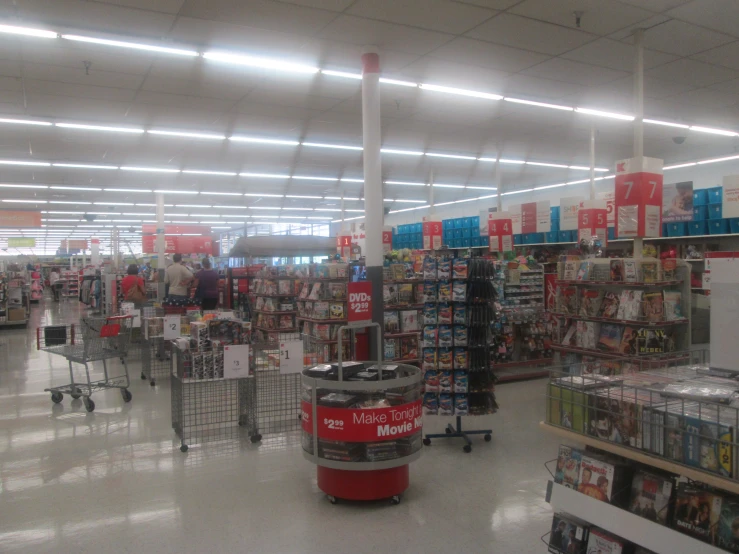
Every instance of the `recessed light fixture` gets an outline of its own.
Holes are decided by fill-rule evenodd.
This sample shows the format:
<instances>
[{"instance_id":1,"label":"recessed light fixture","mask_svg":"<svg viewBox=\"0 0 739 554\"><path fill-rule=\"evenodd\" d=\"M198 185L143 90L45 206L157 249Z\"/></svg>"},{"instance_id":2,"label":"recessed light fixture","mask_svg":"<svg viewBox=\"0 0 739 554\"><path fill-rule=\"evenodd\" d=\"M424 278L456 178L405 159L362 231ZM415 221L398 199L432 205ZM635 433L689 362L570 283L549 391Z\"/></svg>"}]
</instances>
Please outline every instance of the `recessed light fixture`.
<instances>
[{"instance_id":1,"label":"recessed light fixture","mask_svg":"<svg viewBox=\"0 0 739 554\"><path fill-rule=\"evenodd\" d=\"M521 165L526 163L526 161L524 160L510 159L501 158L497 161L500 163L507 164L514 164Z\"/></svg>"},{"instance_id":2,"label":"recessed light fixture","mask_svg":"<svg viewBox=\"0 0 739 554\"><path fill-rule=\"evenodd\" d=\"M0 118L0 123L7 124L34 125L32 126L51 126L52 123L44 121L28 120L22 119L18 119Z\"/></svg>"},{"instance_id":3,"label":"recessed light fixture","mask_svg":"<svg viewBox=\"0 0 739 554\"><path fill-rule=\"evenodd\" d=\"M55 167L74 168L91 169L116 170L120 168L117 166L98 165L82 164L57 163L51 164Z\"/></svg>"},{"instance_id":4,"label":"recessed light fixture","mask_svg":"<svg viewBox=\"0 0 739 554\"><path fill-rule=\"evenodd\" d=\"M230 136L229 140L236 142L241 142L263 144L281 145L292 146L296 146L300 144L299 142L294 140L280 139L270 139L257 137L237 136Z\"/></svg>"},{"instance_id":5,"label":"recessed light fixture","mask_svg":"<svg viewBox=\"0 0 739 554\"><path fill-rule=\"evenodd\" d=\"M55 185L50 187L51 189L66 190L89 191L100 191L103 189L99 188L86 187L66 186L59 186Z\"/></svg>"},{"instance_id":6,"label":"recessed light fixture","mask_svg":"<svg viewBox=\"0 0 739 554\"><path fill-rule=\"evenodd\" d=\"M331 177L327 177L307 176L294 175L293 174L292 179L299 180L308 180L327 181L331 181L333 182L338 181L338 178Z\"/></svg>"},{"instance_id":7,"label":"recessed light fixture","mask_svg":"<svg viewBox=\"0 0 739 554\"><path fill-rule=\"evenodd\" d=\"M50 186L44 185L39 185L17 184L0 184L0 188L17 188L44 189L48 189L49 187Z\"/></svg>"},{"instance_id":8,"label":"recessed light fixture","mask_svg":"<svg viewBox=\"0 0 739 554\"><path fill-rule=\"evenodd\" d=\"M182 170L182 174L199 174L203 175L226 176L236 176L239 174L235 172L209 171L210 170Z\"/></svg>"},{"instance_id":9,"label":"recessed light fixture","mask_svg":"<svg viewBox=\"0 0 739 554\"><path fill-rule=\"evenodd\" d=\"M427 183L417 182L395 181L386 181L383 183L390 185L414 186L428 186Z\"/></svg>"},{"instance_id":10,"label":"recessed light fixture","mask_svg":"<svg viewBox=\"0 0 739 554\"><path fill-rule=\"evenodd\" d=\"M178 173L182 172L178 169L158 168L149 167L129 166L121 166L119 169L129 171L147 172L166 173Z\"/></svg>"},{"instance_id":11,"label":"recessed light fixture","mask_svg":"<svg viewBox=\"0 0 739 554\"><path fill-rule=\"evenodd\" d=\"M103 190L106 192L114 192L135 193L151 193L154 191L147 189L135 189L115 188L107 188Z\"/></svg>"},{"instance_id":12,"label":"recessed light fixture","mask_svg":"<svg viewBox=\"0 0 739 554\"><path fill-rule=\"evenodd\" d=\"M335 149L362 151L364 149L359 146L355 146L335 144L320 143L308 142L302 142L302 146Z\"/></svg>"},{"instance_id":13,"label":"recessed light fixture","mask_svg":"<svg viewBox=\"0 0 739 554\"><path fill-rule=\"evenodd\" d=\"M380 153L391 154L405 155L414 156L423 156L424 152L419 151L415 151L396 149L382 148Z\"/></svg>"},{"instance_id":14,"label":"recessed light fixture","mask_svg":"<svg viewBox=\"0 0 739 554\"><path fill-rule=\"evenodd\" d=\"M32 166L44 166L49 167L51 164L47 162L38 162L18 160L0 160L0 165L9 165Z\"/></svg>"},{"instance_id":15,"label":"recessed light fixture","mask_svg":"<svg viewBox=\"0 0 739 554\"><path fill-rule=\"evenodd\" d=\"M198 191L186 190L171 190L159 189L155 189L154 192L156 193L171 194L175 194L196 195L200 193Z\"/></svg>"},{"instance_id":16,"label":"recessed light fixture","mask_svg":"<svg viewBox=\"0 0 739 554\"><path fill-rule=\"evenodd\" d=\"M2 202L9 203L35 203L33 204L40 203L47 203L47 201L45 200L33 200L13 199L3 199Z\"/></svg>"},{"instance_id":17,"label":"recessed light fixture","mask_svg":"<svg viewBox=\"0 0 739 554\"><path fill-rule=\"evenodd\" d=\"M258 178L281 179L288 179L291 177L288 175L280 174L258 173L251 173L245 172L238 175L244 177Z\"/></svg>"},{"instance_id":18,"label":"recessed light fixture","mask_svg":"<svg viewBox=\"0 0 739 554\"><path fill-rule=\"evenodd\" d=\"M440 153L426 152L424 156L454 159L472 160L476 160L477 158L473 156L459 155L444 154Z\"/></svg>"}]
</instances>

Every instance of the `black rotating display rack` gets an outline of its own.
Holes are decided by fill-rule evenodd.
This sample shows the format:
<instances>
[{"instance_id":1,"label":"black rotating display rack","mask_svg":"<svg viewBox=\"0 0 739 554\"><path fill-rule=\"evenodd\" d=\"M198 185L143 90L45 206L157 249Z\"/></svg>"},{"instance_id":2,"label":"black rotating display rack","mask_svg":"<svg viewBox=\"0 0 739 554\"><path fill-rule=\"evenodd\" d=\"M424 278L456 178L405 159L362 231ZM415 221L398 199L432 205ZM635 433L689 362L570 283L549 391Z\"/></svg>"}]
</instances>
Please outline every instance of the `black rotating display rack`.
<instances>
[{"instance_id":1,"label":"black rotating display rack","mask_svg":"<svg viewBox=\"0 0 739 554\"><path fill-rule=\"evenodd\" d=\"M473 445L468 435L483 435L486 442L492 441L492 429L481 429L463 430L462 418L486 415L495 413L498 407L495 396L495 386L496 378L490 367L489 361L489 345L491 341L491 325L495 320L495 303L496 293L492 281L495 271L492 259L479 259L455 260L452 282L466 281L466 313L467 343L463 348L455 343L455 371L458 367L458 356L467 356L465 376L458 380L456 370L454 382L456 427L450 423L443 434L426 434L423 441L426 446L431 445L431 439L444 438L461 438L465 441L464 452L470 453ZM466 395L467 405L466 413L460 413L456 396L462 396L463 402ZM466 273L457 270L457 263L469 265ZM466 387L458 385L466 378ZM446 415L440 410L439 415Z\"/></svg>"}]
</instances>

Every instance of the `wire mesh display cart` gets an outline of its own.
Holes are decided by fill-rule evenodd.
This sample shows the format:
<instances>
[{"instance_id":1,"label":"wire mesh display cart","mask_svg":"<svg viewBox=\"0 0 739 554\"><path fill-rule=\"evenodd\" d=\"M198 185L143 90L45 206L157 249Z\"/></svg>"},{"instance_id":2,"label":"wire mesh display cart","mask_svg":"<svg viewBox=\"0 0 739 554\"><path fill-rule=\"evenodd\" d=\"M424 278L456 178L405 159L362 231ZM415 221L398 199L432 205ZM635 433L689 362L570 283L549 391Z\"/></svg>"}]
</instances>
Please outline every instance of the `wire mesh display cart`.
<instances>
[{"instance_id":1,"label":"wire mesh display cart","mask_svg":"<svg viewBox=\"0 0 739 554\"><path fill-rule=\"evenodd\" d=\"M241 378L224 378L223 352L206 348L196 352L179 348L173 344L171 361L172 379L171 396L172 426L180 440L180 450L186 453L190 445L213 441L236 439L247 434L253 443L261 439L257 428L256 405L256 381L254 377L254 358L252 348L249 353L249 367L248 376Z\"/></svg>"},{"instance_id":2,"label":"wire mesh display cart","mask_svg":"<svg viewBox=\"0 0 739 554\"><path fill-rule=\"evenodd\" d=\"M146 316L142 319L141 370L141 379L149 381L151 386L155 386L158 378L167 378L172 374L171 353L171 341L164 339L163 323L161 317L165 314L162 308L152 308L146 311Z\"/></svg>"},{"instance_id":3,"label":"wire mesh display cart","mask_svg":"<svg viewBox=\"0 0 739 554\"><path fill-rule=\"evenodd\" d=\"M132 396L129 390L130 382L126 361L133 320L132 316L112 316L100 318L83 318L77 333L71 327L69 332L61 330L61 326L54 326L37 330L37 344L39 349L65 358L69 363L70 384L43 389L51 394L52 401L57 404L62 401L64 392L74 399L82 398L86 411L91 412L96 408L91 396L93 392L113 388L119 388L124 402L130 402ZM123 369L121 374L111 375L108 368L107 360L120 359ZM75 381L73 363L84 365L86 378L86 382ZM103 369L102 378L93 378L90 373L93 362L102 361ZM42 346L41 336L45 338ZM56 330L50 333L50 329Z\"/></svg>"}]
</instances>

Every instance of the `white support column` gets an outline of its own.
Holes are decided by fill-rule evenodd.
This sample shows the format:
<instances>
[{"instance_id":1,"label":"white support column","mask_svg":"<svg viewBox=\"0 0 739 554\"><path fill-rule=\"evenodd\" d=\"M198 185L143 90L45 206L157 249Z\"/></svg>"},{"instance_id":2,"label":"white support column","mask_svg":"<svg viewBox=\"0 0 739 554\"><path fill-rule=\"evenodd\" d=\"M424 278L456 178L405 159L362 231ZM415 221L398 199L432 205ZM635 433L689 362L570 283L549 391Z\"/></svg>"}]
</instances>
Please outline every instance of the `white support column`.
<instances>
[{"instance_id":1,"label":"white support column","mask_svg":"<svg viewBox=\"0 0 739 554\"><path fill-rule=\"evenodd\" d=\"M345 204L344 195L342 192L340 204L341 214L341 226L339 234L341 235L346 230L345 227Z\"/></svg>"},{"instance_id":2,"label":"white support column","mask_svg":"<svg viewBox=\"0 0 739 554\"><path fill-rule=\"evenodd\" d=\"M591 124L590 135L590 199L591 201L595 200L596 196L595 185L595 128L594 124Z\"/></svg>"},{"instance_id":3,"label":"white support column","mask_svg":"<svg viewBox=\"0 0 739 554\"><path fill-rule=\"evenodd\" d=\"M634 83L634 126L633 155L635 158L644 156L643 127L644 105L644 70L643 47L644 29L637 29L634 34L635 56ZM635 258L641 258L643 251L643 238L634 238L634 250L633 254Z\"/></svg>"},{"instance_id":4,"label":"white support column","mask_svg":"<svg viewBox=\"0 0 739 554\"><path fill-rule=\"evenodd\" d=\"M382 293L383 261L382 235L384 222L383 190L381 160L381 113L379 77L380 71L379 55L376 47L366 47L362 56L362 111L363 133L363 155L365 214L365 259L367 278L372 284L373 302L372 320L384 328ZM376 352L378 348L372 339L369 352Z\"/></svg>"},{"instance_id":5,"label":"white support column","mask_svg":"<svg viewBox=\"0 0 739 554\"><path fill-rule=\"evenodd\" d=\"M433 170L431 170L428 184L429 188L429 192L428 196L429 200L429 215L435 214L435 210L434 187L434 174Z\"/></svg>"},{"instance_id":6,"label":"white support column","mask_svg":"<svg viewBox=\"0 0 739 554\"><path fill-rule=\"evenodd\" d=\"M496 196L497 208L497 212L502 212L502 184L501 173L500 162L496 160L494 171L494 185L496 189L497 198Z\"/></svg>"},{"instance_id":7,"label":"white support column","mask_svg":"<svg viewBox=\"0 0 739 554\"><path fill-rule=\"evenodd\" d=\"M165 236L164 213L164 198L163 193L156 193L156 241L157 267L159 280L157 290L157 298L159 302L164 300L165 287L164 282L165 258Z\"/></svg>"}]
</instances>

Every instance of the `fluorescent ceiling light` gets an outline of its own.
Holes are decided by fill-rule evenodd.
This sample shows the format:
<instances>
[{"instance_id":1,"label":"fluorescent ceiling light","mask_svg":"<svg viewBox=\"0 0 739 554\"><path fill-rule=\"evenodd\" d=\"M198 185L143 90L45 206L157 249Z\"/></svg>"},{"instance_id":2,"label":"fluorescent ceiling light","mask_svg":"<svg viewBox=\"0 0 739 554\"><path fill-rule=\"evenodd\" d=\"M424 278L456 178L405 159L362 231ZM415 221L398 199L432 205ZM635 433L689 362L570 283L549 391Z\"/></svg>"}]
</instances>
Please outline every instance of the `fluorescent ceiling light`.
<instances>
[{"instance_id":1,"label":"fluorescent ceiling light","mask_svg":"<svg viewBox=\"0 0 739 554\"><path fill-rule=\"evenodd\" d=\"M380 153L405 155L420 156L424 155L424 153L420 151L401 150L397 149L390 149L382 148Z\"/></svg>"},{"instance_id":2,"label":"fluorescent ceiling light","mask_svg":"<svg viewBox=\"0 0 739 554\"><path fill-rule=\"evenodd\" d=\"M63 34L62 38L68 40L112 46L133 49L193 57L200 55L196 51L180 49L136 43L113 40L69 34Z\"/></svg>"},{"instance_id":3,"label":"fluorescent ceiling light","mask_svg":"<svg viewBox=\"0 0 739 554\"><path fill-rule=\"evenodd\" d=\"M133 203L117 202L94 202L95 205L100 205L121 206L131 206L135 205ZM113 215L115 214L110 214Z\"/></svg>"},{"instance_id":4,"label":"fluorescent ceiling light","mask_svg":"<svg viewBox=\"0 0 739 554\"><path fill-rule=\"evenodd\" d=\"M708 164L726 161L734 160L739 159L739 155L735 156L725 157L720 158L710 159L697 162L698 165Z\"/></svg>"},{"instance_id":5,"label":"fluorescent ceiling light","mask_svg":"<svg viewBox=\"0 0 739 554\"><path fill-rule=\"evenodd\" d=\"M347 178L341 178L341 182L348 182L359 183L363 183L364 181L363 179Z\"/></svg>"},{"instance_id":6,"label":"fluorescent ceiling light","mask_svg":"<svg viewBox=\"0 0 739 554\"><path fill-rule=\"evenodd\" d=\"M261 138L257 137L235 136L230 136L229 140L237 142L257 143L262 144L270 144L279 145L296 146L300 144L299 142L294 140L272 139Z\"/></svg>"},{"instance_id":7,"label":"fluorescent ceiling light","mask_svg":"<svg viewBox=\"0 0 739 554\"><path fill-rule=\"evenodd\" d=\"M380 77L379 80L380 83L400 86L409 87L418 87L418 83L401 80L397 80L388 78Z\"/></svg>"},{"instance_id":8,"label":"fluorescent ceiling light","mask_svg":"<svg viewBox=\"0 0 739 554\"><path fill-rule=\"evenodd\" d=\"M350 150L361 151L364 149L359 146L353 146L334 144L319 143L307 142L303 142L302 146L315 147L324 148L339 149Z\"/></svg>"},{"instance_id":9,"label":"fluorescent ceiling light","mask_svg":"<svg viewBox=\"0 0 739 554\"><path fill-rule=\"evenodd\" d=\"M63 123L56 123L56 127L84 130L90 130L116 132L138 134L144 133L144 130L139 128L116 127L83 124Z\"/></svg>"},{"instance_id":10,"label":"fluorescent ceiling light","mask_svg":"<svg viewBox=\"0 0 739 554\"><path fill-rule=\"evenodd\" d=\"M505 97L504 100L510 102L529 105L535 106L566 111L574 111L573 107L561 105L540 102L521 99L509 97Z\"/></svg>"},{"instance_id":11,"label":"fluorescent ceiling light","mask_svg":"<svg viewBox=\"0 0 739 554\"><path fill-rule=\"evenodd\" d=\"M421 200L401 199L385 199L385 200L390 202L407 203L419 203L423 204L427 202L427 200Z\"/></svg>"},{"instance_id":12,"label":"fluorescent ceiling light","mask_svg":"<svg viewBox=\"0 0 739 554\"><path fill-rule=\"evenodd\" d=\"M341 212L342 211L341 209L329 208L321 208L319 207L314 210L316 211L337 212Z\"/></svg>"},{"instance_id":13,"label":"fluorescent ceiling light","mask_svg":"<svg viewBox=\"0 0 739 554\"><path fill-rule=\"evenodd\" d=\"M226 226L213 226L210 228L215 229L229 229L232 227Z\"/></svg>"},{"instance_id":14,"label":"fluorescent ceiling light","mask_svg":"<svg viewBox=\"0 0 739 554\"><path fill-rule=\"evenodd\" d=\"M411 211L421 209L428 208L431 206L427 204L426 205L415 207L396 210L393 210L389 212L390 214Z\"/></svg>"},{"instance_id":15,"label":"fluorescent ceiling light","mask_svg":"<svg viewBox=\"0 0 739 554\"><path fill-rule=\"evenodd\" d=\"M201 191L200 195L211 195L232 196L243 196L243 193L227 192L211 192Z\"/></svg>"},{"instance_id":16,"label":"fluorescent ceiling light","mask_svg":"<svg viewBox=\"0 0 739 554\"><path fill-rule=\"evenodd\" d=\"M67 190L92 191L100 191L103 189L99 188L84 187L68 186L51 186L50 189Z\"/></svg>"},{"instance_id":17,"label":"fluorescent ceiling light","mask_svg":"<svg viewBox=\"0 0 739 554\"><path fill-rule=\"evenodd\" d=\"M158 204L142 203L137 203L134 205L139 206L152 207L156 207L157 205ZM172 207L175 205L168 204L164 204L165 207Z\"/></svg>"},{"instance_id":18,"label":"fluorescent ceiling light","mask_svg":"<svg viewBox=\"0 0 739 554\"><path fill-rule=\"evenodd\" d=\"M290 198L309 199L322 199L322 197L320 196L311 196L293 195L285 195L286 198Z\"/></svg>"},{"instance_id":19,"label":"fluorescent ceiling light","mask_svg":"<svg viewBox=\"0 0 739 554\"><path fill-rule=\"evenodd\" d=\"M123 215L130 216L139 216L152 217L155 215L150 213L134 212L124 212ZM92 212L87 212L90 213L94 213Z\"/></svg>"},{"instance_id":20,"label":"fluorescent ceiling light","mask_svg":"<svg viewBox=\"0 0 739 554\"><path fill-rule=\"evenodd\" d=\"M0 123L9 124L34 125L37 126L51 126L52 123L44 121L17 119L0 118Z\"/></svg>"},{"instance_id":21,"label":"fluorescent ceiling light","mask_svg":"<svg viewBox=\"0 0 739 554\"><path fill-rule=\"evenodd\" d=\"M563 168L568 168L568 166L566 165L549 163L539 162L531 162L527 161L525 165L540 166L546 167Z\"/></svg>"},{"instance_id":22,"label":"fluorescent ceiling light","mask_svg":"<svg viewBox=\"0 0 739 554\"><path fill-rule=\"evenodd\" d=\"M434 182L433 187L447 188L464 189L465 187L464 185L444 184L439 184L435 183Z\"/></svg>"},{"instance_id":23,"label":"fluorescent ceiling light","mask_svg":"<svg viewBox=\"0 0 739 554\"><path fill-rule=\"evenodd\" d=\"M264 210L280 210L283 208L279 207L275 207L255 206L249 206L249 209Z\"/></svg>"},{"instance_id":24,"label":"fluorescent ceiling light","mask_svg":"<svg viewBox=\"0 0 739 554\"><path fill-rule=\"evenodd\" d=\"M191 204L178 204L174 206L178 208L185 207L204 208L210 208L213 206L209 205Z\"/></svg>"},{"instance_id":25,"label":"fluorescent ceiling light","mask_svg":"<svg viewBox=\"0 0 739 554\"><path fill-rule=\"evenodd\" d=\"M31 200L9 199L3 199L2 202L9 203L47 203L47 201L43 200Z\"/></svg>"},{"instance_id":26,"label":"fluorescent ceiling light","mask_svg":"<svg viewBox=\"0 0 739 554\"><path fill-rule=\"evenodd\" d=\"M493 100L499 100L503 98L503 96L495 94L488 93L469 90L443 86L423 83L419 85L421 89L471 97Z\"/></svg>"},{"instance_id":27,"label":"fluorescent ceiling light","mask_svg":"<svg viewBox=\"0 0 739 554\"><path fill-rule=\"evenodd\" d=\"M223 135L204 133L184 132L173 131L153 130L148 130L147 133L155 135L170 136L188 138L206 139L215 140L225 140L226 137Z\"/></svg>"},{"instance_id":28,"label":"fluorescent ceiling light","mask_svg":"<svg viewBox=\"0 0 739 554\"><path fill-rule=\"evenodd\" d=\"M433 157L448 158L453 159L476 160L477 158L473 156L458 155L454 155L437 153L432 153L426 152L425 156Z\"/></svg>"},{"instance_id":29,"label":"fluorescent ceiling light","mask_svg":"<svg viewBox=\"0 0 739 554\"><path fill-rule=\"evenodd\" d=\"M221 216L217 214L205 214L191 213L190 216L193 217L201 217L216 218L220 218Z\"/></svg>"},{"instance_id":30,"label":"fluorescent ceiling light","mask_svg":"<svg viewBox=\"0 0 739 554\"><path fill-rule=\"evenodd\" d=\"M698 164L695 162L689 162L691 163L686 163L663 167L663 171L694 166Z\"/></svg>"},{"instance_id":31,"label":"fluorescent ceiling light","mask_svg":"<svg viewBox=\"0 0 739 554\"><path fill-rule=\"evenodd\" d=\"M623 114L612 112L598 110L578 107L575 111L579 113L609 118L629 121L633 121L635 117L631 115Z\"/></svg>"},{"instance_id":32,"label":"fluorescent ceiling light","mask_svg":"<svg viewBox=\"0 0 739 554\"><path fill-rule=\"evenodd\" d=\"M474 186L468 186L470 185L466 186L467 189L480 190L497 190L497 188L495 187Z\"/></svg>"},{"instance_id":33,"label":"fluorescent ceiling light","mask_svg":"<svg viewBox=\"0 0 739 554\"><path fill-rule=\"evenodd\" d=\"M276 59L240 55L219 51L210 51L203 54L203 58L214 61L254 67L300 73L313 74L318 72L320 68L305 65L281 61Z\"/></svg>"},{"instance_id":34,"label":"fluorescent ceiling light","mask_svg":"<svg viewBox=\"0 0 739 554\"><path fill-rule=\"evenodd\" d=\"M151 193L154 191L147 189L135 189L115 188L107 188L103 190L106 192L115 192L136 193Z\"/></svg>"},{"instance_id":35,"label":"fluorescent ceiling light","mask_svg":"<svg viewBox=\"0 0 739 554\"><path fill-rule=\"evenodd\" d=\"M497 161L499 161L499 163L510 164L525 164L526 162L525 160L521 160L507 159L501 158Z\"/></svg>"},{"instance_id":36,"label":"fluorescent ceiling light","mask_svg":"<svg viewBox=\"0 0 739 554\"><path fill-rule=\"evenodd\" d=\"M157 193L181 194L192 195L196 195L200 193L198 191L184 190L173 190L155 189L154 192Z\"/></svg>"},{"instance_id":37,"label":"fluorescent ceiling light","mask_svg":"<svg viewBox=\"0 0 739 554\"><path fill-rule=\"evenodd\" d=\"M414 186L429 186L425 183L417 182L393 181L384 181L385 184L392 185Z\"/></svg>"},{"instance_id":38,"label":"fluorescent ceiling light","mask_svg":"<svg viewBox=\"0 0 739 554\"><path fill-rule=\"evenodd\" d=\"M480 157L479 159L478 157L478 161L491 162L496 162L498 161L497 158L484 157Z\"/></svg>"},{"instance_id":39,"label":"fluorescent ceiling light","mask_svg":"<svg viewBox=\"0 0 739 554\"><path fill-rule=\"evenodd\" d=\"M300 176L294 175L293 174L292 179L299 180L308 180L327 181L331 181L333 182L338 181L338 178L323 177L307 176Z\"/></svg>"},{"instance_id":40,"label":"fluorescent ceiling light","mask_svg":"<svg viewBox=\"0 0 739 554\"><path fill-rule=\"evenodd\" d=\"M10 165L33 166L50 166L51 164L47 162L34 162L30 161L12 160L0 160L0 165Z\"/></svg>"},{"instance_id":41,"label":"fluorescent ceiling light","mask_svg":"<svg viewBox=\"0 0 739 554\"><path fill-rule=\"evenodd\" d=\"M92 212L74 211L49 211L45 213L52 214L79 214L90 213Z\"/></svg>"},{"instance_id":42,"label":"fluorescent ceiling light","mask_svg":"<svg viewBox=\"0 0 739 554\"><path fill-rule=\"evenodd\" d=\"M736 132L725 130L705 127L699 126L691 126L690 129L692 131L696 131L705 133L721 135L726 136L737 136Z\"/></svg>"},{"instance_id":43,"label":"fluorescent ceiling light","mask_svg":"<svg viewBox=\"0 0 739 554\"><path fill-rule=\"evenodd\" d=\"M115 170L119 169L118 166L95 165L83 164L52 163L54 167L76 168L89 169L94 169Z\"/></svg>"},{"instance_id":44,"label":"fluorescent ceiling light","mask_svg":"<svg viewBox=\"0 0 739 554\"><path fill-rule=\"evenodd\" d=\"M513 191L501 193L501 196L508 195L518 194L521 193L530 192L534 190L533 188L527 188L529 189L524 189Z\"/></svg>"},{"instance_id":45,"label":"fluorescent ceiling light","mask_svg":"<svg viewBox=\"0 0 739 554\"><path fill-rule=\"evenodd\" d=\"M283 179L289 179L290 177L289 175L279 174L257 173L240 173L239 176L246 177L260 178Z\"/></svg>"},{"instance_id":46,"label":"fluorescent ceiling light","mask_svg":"<svg viewBox=\"0 0 739 554\"><path fill-rule=\"evenodd\" d=\"M358 80L363 79L361 74L346 72L330 70L321 70L321 73L326 75L346 78Z\"/></svg>"},{"instance_id":47,"label":"fluorescent ceiling light","mask_svg":"<svg viewBox=\"0 0 739 554\"><path fill-rule=\"evenodd\" d=\"M303 211L313 211L313 208L294 207L288 206L283 207L284 210Z\"/></svg>"},{"instance_id":48,"label":"fluorescent ceiling light","mask_svg":"<svg viewBox=\"0 0 739 554\"><path fill-rule=\"evenodd\" d=\"M45 185L37 185L17 184L0 184L0 188L19 188L42 189L48 189L49 187Z\"/></svg>"},{"instance_id":49,"label":"fluorescent ceiling light","mask_svg":"<svg viewBox=\"0 0 739 554\"><path fill-rule=\"evenodd\" d=\"M213 205L212 208L225 209L245 209L246 207L247 206L221 205Z\"/></svg>"},{"instance_id":50,"label":"fluorescent ceiling light","mask_svg":"<svg viewBox=\"0 0 739 554\"><path fill-rule=\"evenodd\" d=\"M147 172L168 173L179 173L182 172L178 169L155 168L149 167L127 166L121 166L119 169L129 171Z\"/></svg>"},{"instance_id":51,"label":"fluorescent ceiling light","mask_svg":"<svg viewBox=\"0 0 739 554\"><path fill-rule=\"evenodd\" d=\"M253 193L244 193L244 196L253 197L268 197L281 198L285 195L277 194L273 194Z\"/></svg>"},{"instance_id":52,"label":"fluorescent ceiling light","mask_svg":"<svg viewBox=\"0 0 739 554\"><path fill-rule=\"evenodd\" d=\"M591 181L588 179L583 179L581 180L571 181L564 184L568 185L572 185L579 184L588 183Z\"/></svg>"},{"instance_id":53,"label":"fluorescent ceiling light","mask_svg":"<svg viewBox=\"0 0 739 554\"><path fill-rule=\"evenodd\" d=\"M679 128L688 129L691 127L688 125L682 124L664 121L644 118L642 122L646 123L658 125Z\"/></svg>"},{"instance_id":54,"label":"fluorescent ceiling light","mask_svg":"<svg viewBox=\"0 0 739 554\"><path fill-rule=\"evenodd\" d=\"M200 174L205 175L226 176L236 176L239 174L235 172L208 171L206 170L182 170L182 173L187 174Z\"/></svg>"},{"instance_id":55,"label":"fluorescent ceiling light","mask_svg":"<svg viewBox=\"0 0 739 554\"><path fill-rule=\"evenodd\" d=\"M567 185L567 183L558 183L560 184L546 185L547 186L534 187L533 191L548 189L562 187Z\"/></svg>"},{"instance_id":56,"label":"fluorescent ceiling light","mask_svg":"<svg viewBox=\"0 0 739 554\"><path fill-rule=\"evenodd\" d=\"M590 168L585 166L581 166L571 165L569 167L570 169L579 170L583 170L587 171L591 169Z\"/></svg>"},{"instance_id":57,"label":"fluorescent ceiling light","mask_svg":"<svg viewBox=\"0 0 739 554\"><path fill-rule=\"evenodd\" d=\"M0 33L28 36L40 38L58 38L58 33L51 31L24 27L5 25L0 25Z\"/></svg>"}]
</instances>

